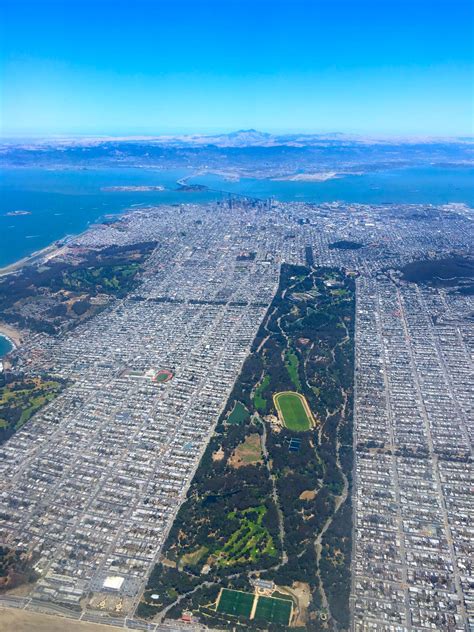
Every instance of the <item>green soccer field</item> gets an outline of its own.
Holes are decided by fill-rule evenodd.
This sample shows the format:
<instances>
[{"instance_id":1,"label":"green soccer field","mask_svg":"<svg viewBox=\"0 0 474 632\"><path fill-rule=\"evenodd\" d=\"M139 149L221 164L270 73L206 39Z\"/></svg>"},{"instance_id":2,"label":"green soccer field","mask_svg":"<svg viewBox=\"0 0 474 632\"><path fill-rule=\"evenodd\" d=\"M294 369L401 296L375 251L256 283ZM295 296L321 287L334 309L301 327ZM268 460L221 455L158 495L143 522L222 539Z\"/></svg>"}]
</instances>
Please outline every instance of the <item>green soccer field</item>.
<instances>
[{"instance_id":1,"label":"green soccer field","mask_svg":"<svg viewBox=\"0 0 474 632\"><path fill-rule=\"evenodd\" d=\"M258 600L255 616L255 620L264 621L271 623L276 623L284 625L289 625L292 612L292 603L290 600L286 600L270 597L260 596Z\"/></svg>"},{"instance_id":2,"label":"green soccer field","mask_svg":"<svg viewBox=\"0 0 474 632\"><path fill-rule=\"evenodd\" d=\"M249 618L251 613L254 598L253 594L227 589L223 589L216 611L220 612L238 617L239 616Z\"/></svg>"},{"instance_id":3,"label":"green soccer field","mask_svg":"<svg viewBox=\"0 0 474 632\"><path fill-rule=\"evenodd\" d=\"M155 381L158 382L165 382L170 380L173 376L173 375L170 371L166 370L159 370L155 377Z\"/></svg>"},{"instance_id":4,"label":"green soccer field","mask_svg":"<svg viewBox=\"0 0 474 632\"><path fill-rule=\"evenodd\" d=\"M305 399L299 394L291 392L283 392L275 395L274 398L275 405L281 417L284 424L289 430L300 431L308 430L312 427L313 421L310 415L305 408Z\"/></svg>"}]
</instances>

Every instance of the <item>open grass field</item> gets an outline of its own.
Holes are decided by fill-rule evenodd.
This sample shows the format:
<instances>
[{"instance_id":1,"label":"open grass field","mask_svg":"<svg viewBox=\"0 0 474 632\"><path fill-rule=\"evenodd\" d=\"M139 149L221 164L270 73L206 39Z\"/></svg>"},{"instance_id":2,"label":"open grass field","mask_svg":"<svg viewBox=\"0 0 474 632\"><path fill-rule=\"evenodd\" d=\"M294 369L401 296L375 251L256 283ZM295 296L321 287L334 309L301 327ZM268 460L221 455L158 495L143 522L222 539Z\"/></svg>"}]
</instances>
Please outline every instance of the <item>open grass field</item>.
<instances>
[{"instance_id":1,"label":"open grass field","mask_svg":"<svg viewBox=\"0 0 474 632\"><path fill-rule=\"evenodd\" d=\"M291 600L287 600L271 597L259 596L254 618L256 620L285 625L289 625L291 619L293 606Z\"/></svg>"},{"instance_id":2,"label":"open grass field","mask_svg":"<svg viewBox=\"0 0 474 632\"><path fill-rule=\"evenodd\" d=\"M274 403L279 417L284 426L290 430L299 431L304 431L308 430L315 425L314 419L305 397L295 392L288 391L278 393L273 396Z\"/></svg>"},{"instance_id":3,"label":"open grass field","mask_svg":"<svg viewBox=\"0 0 474 632\"><path fill-rule=\"evenodd\" d=\"M252 607L254 600L254 594L228 589L222 589L217 606L217 611L220 612L238 617L243 617L250 618Z\"/></svg>"}]
</instances>

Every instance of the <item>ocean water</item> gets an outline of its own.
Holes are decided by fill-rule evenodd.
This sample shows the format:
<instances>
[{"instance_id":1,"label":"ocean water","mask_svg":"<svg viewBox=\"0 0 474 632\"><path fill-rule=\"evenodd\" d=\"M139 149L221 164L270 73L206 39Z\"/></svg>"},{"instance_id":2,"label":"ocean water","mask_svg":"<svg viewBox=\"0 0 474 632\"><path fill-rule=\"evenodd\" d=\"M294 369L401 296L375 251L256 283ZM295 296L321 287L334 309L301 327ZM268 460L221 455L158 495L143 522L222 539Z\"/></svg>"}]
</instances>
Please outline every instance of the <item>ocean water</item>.
<instances>
[{"instance_id":1,"label":"ocean water","mask_svg":"<svg viewBox=\"0 0 474 632\"><path fill-rule=\"evenodd\" d=\"M0 359L4 356L10 351L11 351L13 347L9 340L0 334Z\"/></svg>"},{"instance_id":2,"label":"ocean water","mask_svg":"<svg viewBox=\"0 0 474 632\"><path fill-rule=\"evenodd\" d=\"M283 201L325 202L338 201L361 203L423 203L442 204L450 202L462 202L474 207L474 168L465 167L445 169L434 167L425 168L395 169L337 178L323 182L301 182L242 179L238 182L226 181L219 177L210 175L193 178L190 182L204 184L213 188L222 188L230 192L266 197L272 196Z\"/></svg>"},{"instance_id":3,"label":"ocean water","mask_svg":"<svg viewBox=\"0 0 474 632\"><path fill-rule=\"evenodd\" d=\"M176 180L192 173L184 170L152 170L119 168L50 170L42 169L11 168L0 170L0 267L30 254L69 234L81 233L89 225L105 214L119 213L143 204L176 204L190 202L207 202L222 197L217 191L177 191ZM189 182L205 184L213 189L265 198L272 196L283 201L325 202L337 200L364 203L431 203L464 202L474 206L474 168L444 169L433 168L403 169L376 172L360 176L349 176L324 182L300 182L242 179L236 182L212 175L195 177ZM102 187L128 185L163 185L166 190L161 192L121 192L101 191ZM19 210L28 211L28 215L10 216L6 213Z\"/></svg>"},{"instance_id":4,"label":"ocean water","mask_svg":"<svg viewBox=\"0 0 474 632\"><path fill-rule=\"evenodd\" d=\"M92 223L105 214L119 213L135 205L146 204L175 204L190 201L206 202L216 198L216 194L208 192L176 192L176 180L186 175L186 171L156 171L135 169L55 170L20 169L0 169L0 267L13 262L38 250L67 235L82 232ZM101 191L102 187L127 186L162 185L166 187L166 191L140 192L121 192ZM6 214L16 210L29 211L28 215L10 216Z\"/></svg>"}]
</instances>

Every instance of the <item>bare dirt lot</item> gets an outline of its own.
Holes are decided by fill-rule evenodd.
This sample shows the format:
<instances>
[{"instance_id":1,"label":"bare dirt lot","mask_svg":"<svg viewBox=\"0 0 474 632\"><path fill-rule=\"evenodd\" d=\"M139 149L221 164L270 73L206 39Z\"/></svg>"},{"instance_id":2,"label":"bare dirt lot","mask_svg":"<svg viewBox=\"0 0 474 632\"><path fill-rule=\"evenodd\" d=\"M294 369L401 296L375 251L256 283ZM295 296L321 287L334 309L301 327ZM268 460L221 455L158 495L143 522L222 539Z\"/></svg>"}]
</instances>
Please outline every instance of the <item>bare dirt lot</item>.
<instances>
[{"instance_id":1,"label":"bare dirt lot","mask_svg":"<svg viewBox=\"0 0 474 632\"><path fill-rule=\"evenodd\" d=\"M64 618L37 613L29 612L23 610L4 608L0 608L0 629L4 632L117 632L125 628L122 628L85 622L76 621Z\"/></svg>"},{"instance_id":2,"label":"bare dirt lot","mask_svg":"<svg viewBox=\"0 0 474 632\"><path fill-rule=\"evenodd\" d=\"M262 458L260 436L255 433L247 436L244 442L238 445L229 459L229 465L234 468L242 467L248 465L253 465L261 462Z\"/></svg>"}]
</instances>

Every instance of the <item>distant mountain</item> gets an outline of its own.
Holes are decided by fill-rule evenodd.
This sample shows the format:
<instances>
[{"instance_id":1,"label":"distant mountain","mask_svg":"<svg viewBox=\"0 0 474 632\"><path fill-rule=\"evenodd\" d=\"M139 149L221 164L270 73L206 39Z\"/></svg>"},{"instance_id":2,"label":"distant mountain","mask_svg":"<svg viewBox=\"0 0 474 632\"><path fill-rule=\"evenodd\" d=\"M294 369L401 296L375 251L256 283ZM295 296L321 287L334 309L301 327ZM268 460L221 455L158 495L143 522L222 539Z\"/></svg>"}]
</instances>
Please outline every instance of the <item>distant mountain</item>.
<instances>
[{"instance_id":1,"label":"distant mountain","mask_svg":"<svg viewBox=\"0 0 474 632\"><path fill-rule=\"evenodd\" d=\"M254 129L240 130L228 133L213 135L193 135L178 137L174 137L173 142L177 143L181 142L186 144L199 145L214 145L220 147L236 147L267 146L277 144L278 138L269 133L258 131Z\"/></svg>"},{"instance_id":2,"label":"distant mountain","mask_svg":"<svg viewBox=\"0 0 474 632\"><path fill-rule=\"evenodd\" d=\"M330 147L336 145L342 146L347 145L390 145L397 146L401 145L450 144L454 143L467 144L474 144L474 138L465 137L461 138L409 137L367 136L337 132L317 134L309 133L273 134L256 130L252 128L223 134L209 135L160 136L152 139L154 143L176 146L198 146L213 145L217 147L272 147L279 146L302 147L325 146Z\"/></svg>"},{"instance_id":3,"label":"distant mountain","mask_svg":"<svg viewBox=\"0 0 474 632\"><path fill-rule=\"evenodd\" d=\"M24 149L55 148L111 146L135 144L176 148L215 146L220 148L231 147L239 148L252 147L313 147L326 148L337 147L390 146L395 147L408 146L444 146L457 145L474 146L474 137L420 137L368 136L338 132L324 133L303 133L273 134L250 128L227 133L207 135L200 134L112 137L108 136L96 137L60 137L44 139L18 139L0 142L0 154L14 146Z\"/></svg>"},{"instance_id":4,"label":"distant mountain","mask_svg":"<svg viewBox=\"0 0 474 632\"><path fill-rule=\"evenodd\" d=\"M271 143L274 143L275 138L272 134L258 131L254 129L250 129L246 130L240 130L215 137L214 140L219 144L224 145L227 143L233 146L244 146L259 145Z\"/></svg>"}]
</instances>

